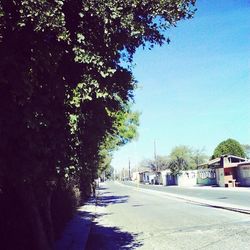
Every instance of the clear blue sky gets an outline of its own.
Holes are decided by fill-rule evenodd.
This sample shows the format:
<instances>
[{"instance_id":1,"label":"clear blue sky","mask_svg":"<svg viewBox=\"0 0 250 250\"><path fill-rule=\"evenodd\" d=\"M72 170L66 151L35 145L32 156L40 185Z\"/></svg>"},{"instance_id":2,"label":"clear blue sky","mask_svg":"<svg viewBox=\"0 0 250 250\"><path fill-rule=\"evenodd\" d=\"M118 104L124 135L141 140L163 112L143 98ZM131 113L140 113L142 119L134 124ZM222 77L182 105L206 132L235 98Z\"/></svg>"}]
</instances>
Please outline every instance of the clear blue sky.
<instances>
[{"instance_id":1,"label":"clear blue sky","mask_svg":"<svg viewBox=\"0 0 250 250\"><path fill-rule=\"evenodd\" d=\"M173 28L165 34L171 38L171 44L157 47L150 51L139 48L134 58L136 65L134 69L134 76L138 80L140 88L135 92L135 101L134 110L141 112L139 132L139 137L136 141L122 147L119 151L115 152L112 164L117 170L128 166L129 158L133 167L143 159L153 158L154 150L154 139L156 143L157 155L168 155L173 147L180 145L187 145L193 148L205 148L205 153L211 155L215 147L222 141L228 138L233 138L244 144L250 144L250 29L250 2L246 0L218 0L214 1L198 0L197 5L198 11L193 19L180 22L177 28Z\"/></svg>"}]
</instances>

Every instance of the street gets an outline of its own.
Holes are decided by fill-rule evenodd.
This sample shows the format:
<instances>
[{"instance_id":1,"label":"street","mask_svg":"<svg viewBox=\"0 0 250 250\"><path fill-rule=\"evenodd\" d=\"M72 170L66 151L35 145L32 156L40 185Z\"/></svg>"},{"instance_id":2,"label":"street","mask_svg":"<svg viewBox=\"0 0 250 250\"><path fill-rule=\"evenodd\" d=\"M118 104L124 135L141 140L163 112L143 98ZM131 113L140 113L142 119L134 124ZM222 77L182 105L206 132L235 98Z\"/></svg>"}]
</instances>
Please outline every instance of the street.
<instances>
[{"instance_id":1,"label":"street","mask_svg":"<svg viewBox=\"0 0 250 250\"><path fill-rule=\"evenodd\" d=\"M188 187L170 186L154 185L150 185L140 184L139 187L144 189L155 190L175 195L180 195L190 197L190 196L195 198L224 203L226 204L230 204L236 207L248 207L250 211L250 188L232 188L210 187ZM132 182L125 182L125 184L130 186L137 187L137 184Z\"/></svg>"},{"instance_id":2,"label":"street","mask_svg":"<svg viewBox=\"0 0 250 250\"><path fill-rule=\"evenodd\" d=\"M89 239L87 245L87 250L98 249L178 249L249 249L250 241L250 215L226 210L213 208L209 206L193 204L184 200L179 200L166 196L160 192L143 190L139 188L127 186L112 182L108 182L101 185L99 192L99 197L96 208L96 217L92 225Z\"/></svg>"}]
</instances>

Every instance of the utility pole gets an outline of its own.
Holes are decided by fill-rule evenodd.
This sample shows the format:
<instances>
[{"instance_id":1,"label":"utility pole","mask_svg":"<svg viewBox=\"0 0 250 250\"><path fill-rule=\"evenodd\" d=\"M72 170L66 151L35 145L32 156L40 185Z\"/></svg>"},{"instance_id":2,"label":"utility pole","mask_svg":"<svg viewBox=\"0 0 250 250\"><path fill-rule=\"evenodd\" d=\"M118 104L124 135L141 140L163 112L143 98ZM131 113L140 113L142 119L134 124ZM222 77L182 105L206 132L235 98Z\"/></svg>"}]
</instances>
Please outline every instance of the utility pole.
<instances>
[{"instance_id":1,"label":"utility pole","mask_svg":"<svg viewBox=\"0 0 250 250\"><path fill-rule=\"evenodd\" d=\"M158 173L158 165L157 160L156 147L156 140L154 140L154 157L156 166L156 170Z\"/></svg>"},{"instance_id":2,"label":"utility pole","mask_svg":"<svg viewBox=\"0 0 250 250\"><path fill-rule=\"evenodd\" d=\"M131 180L131 176L130 163L130 158L129 160L129 182Z\"/></svg>"},{"instance_id":3,"label":"utility pole","mask_svg":"<svg viewBox=\"0 0 250 250\"><path fill-rule=\"evenodd\" d=\"M154 140L154 156L156 168L156 171L155 184L157 183L158 185L158 164L157 160L156 145L156 140Z\"/></svg>"}]
</instances>

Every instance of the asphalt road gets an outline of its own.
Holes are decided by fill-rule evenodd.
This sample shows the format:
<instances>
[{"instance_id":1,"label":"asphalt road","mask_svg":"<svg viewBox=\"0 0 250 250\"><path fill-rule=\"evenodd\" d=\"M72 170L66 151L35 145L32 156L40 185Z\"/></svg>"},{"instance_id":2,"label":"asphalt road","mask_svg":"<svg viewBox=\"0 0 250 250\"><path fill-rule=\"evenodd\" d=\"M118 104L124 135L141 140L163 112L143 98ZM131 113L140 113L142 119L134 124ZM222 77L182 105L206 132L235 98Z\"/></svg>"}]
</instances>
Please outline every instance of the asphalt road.
<instances>
[{"instance_id":1,"label":"asphalt road","mask_svg":"<svg viewBox=\"0 0 250 250\"><path fill-rule=\"evenodd\" d=\"M87 245L87 250L95 250L102 249L106 250L119 249L146 249L150 250L155 249L183 249L187 250L192 249L198 250L199 249L250 249L250 215L188 203L187 201L173 199L159 192L154 192L143 189L126 186L111 182L102 184L98 201L96 208L96 217L92 225L89 239Z\"/></svg>"},{"instance_id":2,"label":"asphalt road","mask_svg":"<svg viewBox=\"0 0 250 250\"><path fill-rule=\"evenodd\" d=\"M250 210L250 188L232 188L210 187L192 187L186 188L188 187L169 186L153 185L148 185L140 184L139 187L141 188L160 191L173 194L182 195L209 200L216 202L217 201L240 206L249 207ZM124 184L135 187L138 185L137 184L130 182L124 182Z\"/></svg>"}]
</instances>

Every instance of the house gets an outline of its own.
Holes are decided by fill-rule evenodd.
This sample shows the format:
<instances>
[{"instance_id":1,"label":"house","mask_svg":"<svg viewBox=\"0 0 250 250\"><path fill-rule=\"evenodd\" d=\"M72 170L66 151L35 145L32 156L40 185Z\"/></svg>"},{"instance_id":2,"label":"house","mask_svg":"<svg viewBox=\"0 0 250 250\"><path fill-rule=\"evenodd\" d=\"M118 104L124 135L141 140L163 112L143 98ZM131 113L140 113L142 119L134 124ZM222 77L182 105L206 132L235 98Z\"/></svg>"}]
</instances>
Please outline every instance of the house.
<instances>
[{"instance_id":1,"label":"house","mask_svg":"<svg viewBox=\"0 0 250 250\"><path fill-rule=\"evenodd\" d=\"M182 186L208 185L212 186L213 185L224 187L246 186L250 187L250 161L244 158L232 155L222 155L222 156L211 160L198 166L198 170L191 170L183 171L177 175L173 175L169 169L158 172L154 172L149 170L138 172L139 179L141 183L150 184L161 184L165 186L175 185Z\"/></svg>"},{"instance_id":2,"label":"house","mask_svg":"<svg viewBox=\"0 0 250 250\"><path fill-rule=\"evenodd\" d=\"M132 181L137 181L138 183L140 179L140 175L138 171L134 172L132 174Z\"/></svg>"},{"instance_id":3,"label":"house","mask_svg":"<svg viewBox=\"0 0 250 250\"><path fill-rule=\"evenodd\" d=\"M240 186L245 186L250 187L250 161L246 161L246 162L239 163L237 167L237 178Z\"/></svg>"},{"instance_id":4,"label":"house","mask_svg":"<svg viewBox=\"0 0 250 250\"><path fill-rule=\"evenodd\" d=\"M250 175L247 171L243 172L243 167L239 167L244 163L248 161L244 158L232 155L223 155L220 157L216 158L198 166L198 178L197 183L207 185L217 185L221 187L232 187L248 183L248 180L246 176Z\"/></svg>"},{"instance_id":5,"label":"house","mask_svg":"<svg viewBox=\"0 0 250 250\"><path fill-rule=\"evenodd\" d=\"M146 170L142 171L133 173L133 175L132 180L135 181L139 179L140 184L141 183L148 184L162 184L161 172L158 172L149 170Z\"/></svg>"},{"instance_id":6,"label":"house","mask_svg":"<svg viewBox=\"0 0 250 250\"><path fill-rule=\"evenodd\" d=\"M142 183L151 183L152 175L151 171L147 170L143 171L140 171L139 174L139 182Z\"/></svg>"}]
</instances>

